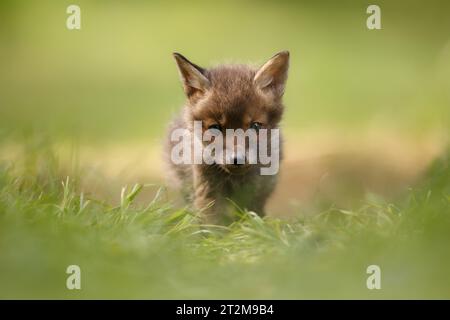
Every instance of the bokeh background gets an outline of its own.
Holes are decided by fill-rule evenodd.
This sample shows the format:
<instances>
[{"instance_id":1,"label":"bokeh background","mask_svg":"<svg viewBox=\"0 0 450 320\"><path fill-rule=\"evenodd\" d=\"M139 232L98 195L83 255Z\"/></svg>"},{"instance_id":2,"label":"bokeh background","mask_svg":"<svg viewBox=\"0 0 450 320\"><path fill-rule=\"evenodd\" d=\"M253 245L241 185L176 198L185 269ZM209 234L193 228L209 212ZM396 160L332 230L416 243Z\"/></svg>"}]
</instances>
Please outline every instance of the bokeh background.
<instances>
[{"instance_id":1,"label":"bokeh background","mask_svg":"<svg viewBox=\"0 0 450 320\"><path fill-rule=\"evenodd\" d=\"M382 30L368 30L366 8L374 1L111 1L43 1L1 0L0 8L0 161L20 163L26 169L28 159L51 148L53 162L58 164L62 176L76 177L79 187L86 195L114 203L120 201L121 186L137 183L163 185L165 176L161 162L161 143L169 120L181 109L184 98L171 52L179 52L203 67L230 62L261 64L279 50L291 51L291 64L285 98L286 110L283 127L286 143L286 157L282 165L280 184L270 202L268 211L271 216L291 218L301 213L312 214L331 205L341 208L355 208L368 199L396 200L419 182L432 161L446 151L449 139L450 115L450 1L375 1L381 8ZM81 30L68 30L66 8L73 3L81 7ZM156 188L148 188L136 200L144 203L153 198Z\"/></svg>"},{"instance_id":2,"label":"bokeh background","mask_svg":"<svg viewBox=\"0 0 450 320\"><path fill-rule=\"evenodd\" d=\"M230 62L261 64L279 50L291 50L291 69L285 97L287 108L283 124L287 145L286 160L282 169L282 182L270 206L273 214L290 214L322 199L351 205L354 192L359 196L371 193L393 196L412 183L433 158L442 151L448 139L450 112L450 35L449 4L444 1L380 1L383 30L367 30L366 25L368 1L294 1L290 2L258 1L195 2L175 1L77 1L81 9L82 29L70 31L66 27L68 1L1 1L0 138L5 147L2 156L11 156L18 141L25 139L46 139L59 146L59 157L72 169L75 158L77 166L88 171L82 176L88 191L116 198L122 184L137 182L163 182L164 174L161 170L160 147L168 121L181 108L184 98L171 52L178 51L204 67L219 63ZM111 184L104 184L104 178L111 180Z\"/></svg>"}]
</instances>

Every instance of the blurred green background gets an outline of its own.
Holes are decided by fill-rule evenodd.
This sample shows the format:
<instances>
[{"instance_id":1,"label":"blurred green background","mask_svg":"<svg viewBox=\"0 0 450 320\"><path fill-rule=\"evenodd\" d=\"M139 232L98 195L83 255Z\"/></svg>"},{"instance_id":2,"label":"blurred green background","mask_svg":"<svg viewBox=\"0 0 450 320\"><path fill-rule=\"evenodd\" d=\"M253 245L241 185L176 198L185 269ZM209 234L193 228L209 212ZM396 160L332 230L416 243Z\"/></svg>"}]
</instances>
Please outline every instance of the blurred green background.
<instances>
[{"instance_id":1,"label":"blurred green background","mask_svg":"<svg viewBox=\"0 0 450 320\"><path fill-rule=\"evenodd\" d=\"M366 25L368 1L52 1L1 0L0 13L0 297L139 298L386 298L449 297L448 276L449 177L447 149L450 123L450 1L376 1L381 8L382 30L367 30ZM286 111L283 123L287 148L279 185L269 207L269 214L301 220L248 220L224 230L200 230L189 212L177 211L165 194L145 210L158 188L146 186L129 207L119 203L121 186L137 182L160 184L164 179L159 153L167 124L185 100L171 53L177 50L202 67L228 62L261 64L279 50L291 51L291 66L285 97ZM371 263L381 263L386 269L385 291L378 293L366 290L364 269ZM80 262L87 277L84 292L69 292L64 287L66 265ZM81 31L66 29L66 6L75 3L81 7ZM70 174L73 186L62 189L60 181ZM321 213L325 220L311 218ZM429 167L439 157L438 165Z\"/></svg>"},{"instance_id":2,"label":"blurred green background","mask_svg":"<svg viewBox=\"0 0 450 320\"><path fill-rule=\"evenodd\" d=\"M86 190L115 197L124 183L163 181L159 148L168 122L181 107L184 97L171 53L177 50L204 67L229 62L262 64L277 51L288 49L291 53L291 65L285 100L287 107L283 123L287 148L284 175L270 211L285 212L284 201L288 197L293 205L310 201L312 190L320 188L325 175L331 182L326 187L327 198L347 205L368 191L390 197L409 187L448 143L450 120L450 21L447 16L450 6L447 1L380 1L382 30L368 30L366 26L368 1L194 1L80 1L82 30L67 30L66 25L68 1L1 1L0 20L0 140L6 146L0 157L11 158L15 147L25 141L41 138L59 146L58 157L70 167L78 160L77 166L96 168L109 180L116 179L112 189L98 183L99 179L85 179ZM303 185L305 190L292 194L291 184Z\"/></svg>"},{"instance_id":3,"label":"blurred green background","mask_svg":"<svg viewBox=\"0 0 450 320\"><path fill-rule=\"evenodd\" d=\"M200 65L205 66L228 61L262 63L276 52L285 49L290 50L292 59L286 98L285 128L290 132L324 126L348 129L363 129L369 126L389 127L415 133L427 130L448 129L450 116L450 20L448 16L450 5L447 1L378 1L382 15L382 30L367 30L366 25L368 1L213 1L76 1L81 8L82 30L69 31L65 26L67 15L65 11L71 1L2 1L0 5L0 100L1 105L0 126L4 133L26 132L47 133L55 139L76 139L87 142L138 139L146 140L163 135L167 120L178 110L184 99L171 53L178 50Z\"/></svg>"}]
</instances>

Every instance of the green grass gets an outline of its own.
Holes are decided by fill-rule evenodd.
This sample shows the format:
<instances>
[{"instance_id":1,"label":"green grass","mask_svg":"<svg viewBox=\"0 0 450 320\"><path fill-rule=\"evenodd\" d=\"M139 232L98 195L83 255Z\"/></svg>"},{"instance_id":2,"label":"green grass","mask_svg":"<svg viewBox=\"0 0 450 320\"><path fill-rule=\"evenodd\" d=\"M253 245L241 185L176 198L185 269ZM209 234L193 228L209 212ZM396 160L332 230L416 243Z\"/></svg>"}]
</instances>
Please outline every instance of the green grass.
<instances>
[{"instance_id":1,"label":"green grass","mask_svg":"<svg viewBox=\"0 0 450 320\"><path fill-rule=\"evenodd\" d=\"M15 164L1 164L0 176L0 298L262 298L450 298L450 252L448 248L450 241L450 181L447 155L436 161L424 178L405 198L391 204L380 200L366 201L357 211L333 207L313 215L300 215L290 220L261 218L250 212L236 212L238 221L228 226L199 225L197 213L183 208L175 208L164 196L164 189L159 189L152 201L144 206L134 204L135 197L144 189L155 186L137 186L123 189L119 205L114 207L97 199L92 199L77 191L76 177L63 178L54 159L49 152ZM80 265L82 274L82 290L69 291L65 287L67 265ZM380 265L382 272L382 289L371 291L366 288L366 267L372 264Z\"/></svg>"}]
</instances>

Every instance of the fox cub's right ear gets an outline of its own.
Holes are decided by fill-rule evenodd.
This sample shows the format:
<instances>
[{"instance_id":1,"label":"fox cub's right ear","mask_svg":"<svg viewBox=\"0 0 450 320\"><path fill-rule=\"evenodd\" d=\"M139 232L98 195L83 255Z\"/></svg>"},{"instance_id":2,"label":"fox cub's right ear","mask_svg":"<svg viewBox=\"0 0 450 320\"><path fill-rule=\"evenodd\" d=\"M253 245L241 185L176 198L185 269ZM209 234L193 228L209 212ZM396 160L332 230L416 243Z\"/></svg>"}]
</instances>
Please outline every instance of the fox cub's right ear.
<instances>
[{"instance_id":1,"label":"fox cub's right ear","mask_svg":"<svg viewBox=\"0 0 450 320\"><path fill-rule=\"evenodd\" d=\"M194 64L187 59L179 53L173 53L176 62L179 70L180 77L182 81L185 93L188 98L192 98L195 96L204 94L208 90L210 86L210 82L206 75L206 70Z\"/></svg>"}]
</instances>

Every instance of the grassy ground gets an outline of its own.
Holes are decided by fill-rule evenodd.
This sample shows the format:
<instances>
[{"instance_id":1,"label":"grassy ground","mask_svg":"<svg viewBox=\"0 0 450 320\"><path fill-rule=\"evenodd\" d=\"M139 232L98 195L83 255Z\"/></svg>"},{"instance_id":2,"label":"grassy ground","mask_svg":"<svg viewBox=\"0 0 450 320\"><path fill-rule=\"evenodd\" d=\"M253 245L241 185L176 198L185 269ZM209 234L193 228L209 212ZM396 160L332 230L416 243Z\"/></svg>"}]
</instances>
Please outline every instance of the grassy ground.
<instances>
[{"instance_id":1,"label":"grassy ground","mask_svg":"<svg viewBox=\"0 0 450 320\"><path fill-rule=\"evenodd\" d=\"M262 219L250 212L236 211L238 222L226 227L199 225L196 213L185 209L176 209L164 197L164 190L159 189L153 200L145 205L134 205L133 201L142 189L153 187L140 185L124 189L118 206L112 206L97 199L91 199L77 192L76 177L61 180L60 173L48 153L28 159L21 165L1 166L0 174L0 297L5 298L450 298L450 288L448 284L450 227L450 180L447 155L434 163L421 183L405 198L393 203L378 200L366 201L359 209L351 211L333 207L311 216L298 216L290 221L271 218ZM82 273L82 291L69 291L65 287L67 265L80 265ZM371 291L366 288L366 268L373 264L380 265L382 272L382 289Z\"/></svg>"}]
</instances>

